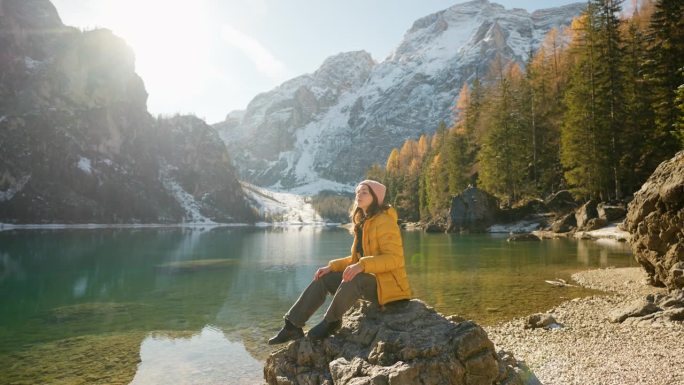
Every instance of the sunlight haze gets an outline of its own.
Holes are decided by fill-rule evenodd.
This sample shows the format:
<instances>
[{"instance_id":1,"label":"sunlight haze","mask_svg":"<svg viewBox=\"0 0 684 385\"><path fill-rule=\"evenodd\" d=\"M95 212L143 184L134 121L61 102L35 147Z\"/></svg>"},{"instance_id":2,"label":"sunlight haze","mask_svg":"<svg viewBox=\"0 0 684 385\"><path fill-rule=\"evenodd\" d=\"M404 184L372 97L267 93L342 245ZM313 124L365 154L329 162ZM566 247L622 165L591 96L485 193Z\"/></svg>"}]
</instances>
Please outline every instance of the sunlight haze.
<instances>
[{"instance_id":1,"label":"sunlight haze","mask_svg":"<svg viewBox=\"0 0 684 385\"><path fill-rule=\"evenodd\" d=\"M233 0L229 1L207 0L188 1L168 0L53 0L63 22L82 29L107 28L126 40L135 52L137 73L143 78L148 94L148 109L153 114L192 113L212 123L221 122L229 111L245 108L258 93L269 91L288 79L315 71L327 57L345 51L366 50L380 63L400 42L403 35L417 19L447 8L462 1L426 0L319 2L307 0L280 1L266 0ZM530 10L574 3L570 0L541 1L497 1L508 8L524 8Z\"/></svg>"}]
</instances>

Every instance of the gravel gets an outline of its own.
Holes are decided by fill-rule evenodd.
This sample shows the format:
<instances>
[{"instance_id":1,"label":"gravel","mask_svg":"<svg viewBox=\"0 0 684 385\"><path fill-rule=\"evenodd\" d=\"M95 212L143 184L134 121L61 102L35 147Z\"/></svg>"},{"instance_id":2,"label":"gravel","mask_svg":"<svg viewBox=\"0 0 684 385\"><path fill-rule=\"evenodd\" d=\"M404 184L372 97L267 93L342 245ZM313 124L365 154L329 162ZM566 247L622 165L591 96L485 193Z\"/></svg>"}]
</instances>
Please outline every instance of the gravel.
<instances>
[{"instance_id":1,"label":"gravel","mask_svg":"<svg viewBox=\"0 0 684 385\"><path fill-rule=\"evenodd\" d=\"M606 294L570 300L548 311L563 327L555 329L523 329L527 316L485 328L490 338L496 345L498 350L512 352L516 359L525 361L532 371L544 385L592 385L679 385L684 384L684 326L682 322L659 327L616 324L609 322L607 315L611 310L652 293L667 293L664 289L646 285L646 274L640 267L592 270L574 274L572 279L583 286L604 291Z\"/></svg>"}]
</instances>

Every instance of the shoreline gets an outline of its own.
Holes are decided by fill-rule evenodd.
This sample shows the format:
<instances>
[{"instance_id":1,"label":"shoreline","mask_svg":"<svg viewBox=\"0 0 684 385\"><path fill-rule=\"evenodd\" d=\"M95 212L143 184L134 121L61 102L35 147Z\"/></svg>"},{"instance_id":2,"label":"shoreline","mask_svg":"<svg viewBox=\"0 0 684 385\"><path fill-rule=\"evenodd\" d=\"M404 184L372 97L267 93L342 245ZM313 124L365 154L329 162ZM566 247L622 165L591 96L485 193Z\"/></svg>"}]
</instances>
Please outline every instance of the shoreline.
<instances>
[{"instance_id":1,"label":"shoreline","mask_svg":"<svg viewBox=\"0 0 684 385\"><path fill-rule=\"evenodd\" d=\"M524 361L543 385L674 385L684 383L684 373L679 368L684 367L684 347L677 342L684 340L684 323L670 326L650 327L611 323L608 319L608 312L632 301L645 298L647 294L666 293L666 289L653 287L646 284L646 274L641 267L586 270L572 275L572 280L584 287L605 291L607 293L567 301L547 311L563 327L554 329L523 329L529 315L484 328L498 349L512 353L516 359Z\"/></svg>"},{"instance_id":2,"label":"shoreline","mask_svg":"<svg viewBox=\"0 0 684 385\"><path fill-rule=\"evenodd\" d=\"M340 223L324 222L301 223L269 222L258 222L253 224L245 223L223 223L209 222L205 223L199 222L194 222L190 223L182 223L156 224L152 223L144 224L125 223L119 224L103 224L93 223L71 224L20 224L0 223L0 232L11 230L50 230L73 229L83 229L87 230L98 229L126 229L133 228L137 229L156 228L184 228L197 229L226 227L245 228L288 227L340 227Z\"/></svg>"}]
</instances>

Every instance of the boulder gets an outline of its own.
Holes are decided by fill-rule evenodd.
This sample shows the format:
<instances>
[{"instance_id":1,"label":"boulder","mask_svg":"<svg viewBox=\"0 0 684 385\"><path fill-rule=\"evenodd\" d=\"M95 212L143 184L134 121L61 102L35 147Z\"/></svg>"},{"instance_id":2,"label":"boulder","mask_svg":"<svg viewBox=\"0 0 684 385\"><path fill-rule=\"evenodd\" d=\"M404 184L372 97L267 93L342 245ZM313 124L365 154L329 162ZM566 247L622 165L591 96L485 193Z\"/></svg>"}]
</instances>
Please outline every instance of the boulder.
<instances>
[{"instance_id":1,"label":"boulder","mask_svg":"<svg viewBox=\"0 0 684 385\"><path fill-rule=\"evenodd\" d=\"M666 286L670 289L684 289L684 151L680 151L675 157L660 164L649 178L642 186L629 204L624 226L631 234L630 244L635 258L647 272L651 283L660 286Z\"/></svg>"},{"instance_id":2,"label":"boulder","mask_svg":"<svg viewBox=\"0 0 684 385\"><path fill-rule=\"evenodd\" d=\"M484 191L474 187L469 187L459 195L453 197L449 214L447 232L483 232L496 221L499 211L498 200L493 196Z\"/></svg>"},{"instance_id":3,"label":"boulder","mask_svg":"<svg viewBox=\"0 0 684 385\"><path fill-rule=\"evenodd\" d=\"M609 314L609 318L611 322L618 323L622 323L626 319L630 317L639 317L654 313L660 310L653 302L643 299L639 299L622 307L612 310Z\"/></svg>"},{"instance_id":4,"label":"boulder","mask_svg":"<svg viewBox=\"0 0 684 385\"><path fill-rule=\"evenodd\" d=\"M438 216L438 217L434 218L429 222L424 225L424 231L428 233L443 233L447 231L448 225L447 221L443 218Z\"/></svg>"},{"instance_id":5,"label":"boulder","mask_svg":"<svg viewBox=\"0 0 684 385\"><path fill-rule=\"evenodd\" d=\"M597 202L593 200L589 200L576 211L575 214L577 226L579 230L586 230L587 225L590 220L598 217Z\"/></svg>"},{"instance_id":6,"label":"boulder","mask_svg":"<svg viewBox=\"0 0 684 385\"><path fill-rule=\"evenodd\" d=\"M625 207L618 205L611 205L602 202L597 205L597 210L599 218L603 219L608 222L614 221L622 218L626 215L626 211Z\"/></svg>"},{"instance_id":7,"label":"boulder","mask_svg":"<svg viewBox=\"0 0 684 385\"><path fill-rule=\"evenodd\" d=\"M605 219L598 217L600 218L593 218L588 221L587 222L583 229L585 231L590 231L598 229L607 225L607 221Z\"/></svg>"},{"instance_id":8,"label":"boulder","mask_svg":"<svg viewBox=\"0 0 684 385\"><path fill-rule=\"evenodd\" d=\"M625 306L613 310L608 315L611 322L620 323L644 327L647 326L661 326L684 322L684 290L675 290L666 295L662 294L649 295L644 299L639 299Z\"/></svg>"},{"instance_id":9,"label":"boulder","mask_svg":"<svg viewBox=\"0 0 684 385\"><path fill-rule=\"evenodd\" d=\"M529 316L523 329L532 329L543 328L548 329L560 327L560 326L555 319L551 314L542 314L540 313Z\"/></svg>"},{"instance_id":10,"label":"boulder","mask_svg":"<svg viewBox=\"0 0 684 385\"><path fill-rule=\"evenodd\" d=\"M569 212L573 210L577 207L577 204L571 193L567 190L561 190L549 196L545 199L545 204L548 210L557 213L565 213Z\"/></svg>"},{"instance_id":11,"label":"boulder","mask_svg":"<svg viewBox=\"0 0 684 385\"><path fill-rule=\"evenodd\" d=\"M518 206L507 209L499 210L497 217L500 220L504 222L511 222L520 220L522 218L527 218L537 214L546 213L548 210L544 202L539 199L530 199Z\"/></svg>"},{"instance_id":12,"label":"boulder","mask_svg":"<svg viewBox=\"0 0 684 385\"><path fill-rule=\"evenodd\" d=\"M524 373L500 357L483 329L472 321L464 321L458 317L447 319L419 300L410 300L388 305L383 309L362 300L345 314L342 327L335 335L316 343L304 337L272 353L267 360L264 369L264 378L268 384L352 385L369 384L523 384Z\"/></svg>"},{"instance_id":13,"label":"boulder","mask_svg":"<svg viewBox=\"0 0 684 385\"><path fill-rule=\"evenodd\" d=\"M555 233L564 233L570 231L577 226L576 218L574 213L570 213L563 216L559 219L554 222L551 226L551 230Z\"/></svg>"},{"instance_id":14,"label":"boulder","mask_svg":"<svg viewBox=\"0 0 684 385\"><path fill-rule=\"evenodd\" d=\"M512 235L508 238L507 239L508 242L525 241L540 241L541 239L537 236L535 234L529 233L525 233L521 234L516 234Z\"/></svg>"}]
</instances>

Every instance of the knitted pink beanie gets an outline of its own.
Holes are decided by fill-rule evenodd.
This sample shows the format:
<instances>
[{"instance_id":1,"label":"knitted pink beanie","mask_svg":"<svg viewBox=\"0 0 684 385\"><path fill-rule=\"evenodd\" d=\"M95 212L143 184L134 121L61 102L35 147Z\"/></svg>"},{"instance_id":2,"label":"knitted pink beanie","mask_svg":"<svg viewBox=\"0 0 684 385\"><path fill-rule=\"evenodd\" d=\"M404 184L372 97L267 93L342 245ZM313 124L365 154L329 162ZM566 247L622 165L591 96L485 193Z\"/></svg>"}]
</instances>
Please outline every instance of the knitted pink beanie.
<instances>
[{"instance_id":1,"label":"knitted pink beanie","mask_svg":"<svg viewBox=\"0 0 684 385\"><path fill-rule=\"evenodd\" d=\"M386 187L382 183L372 180L365 180L361 182L360 181L359 185L365 185L370 188L377 198L379 206L382 206L384 199L386 191Z\"/></svg>"}]
</instances>

